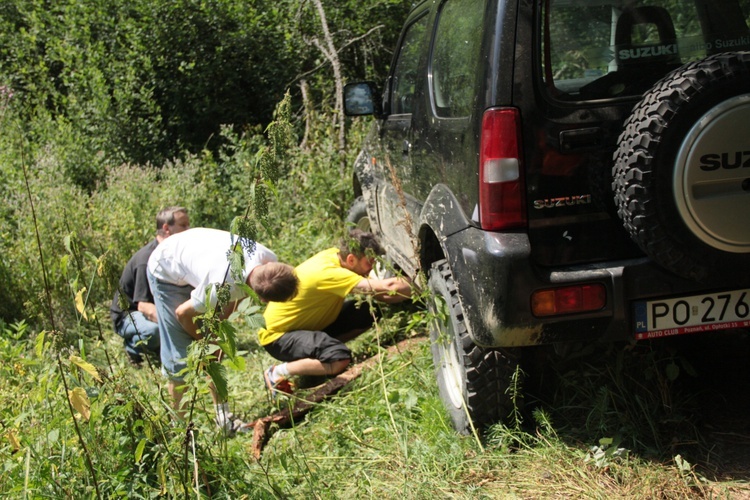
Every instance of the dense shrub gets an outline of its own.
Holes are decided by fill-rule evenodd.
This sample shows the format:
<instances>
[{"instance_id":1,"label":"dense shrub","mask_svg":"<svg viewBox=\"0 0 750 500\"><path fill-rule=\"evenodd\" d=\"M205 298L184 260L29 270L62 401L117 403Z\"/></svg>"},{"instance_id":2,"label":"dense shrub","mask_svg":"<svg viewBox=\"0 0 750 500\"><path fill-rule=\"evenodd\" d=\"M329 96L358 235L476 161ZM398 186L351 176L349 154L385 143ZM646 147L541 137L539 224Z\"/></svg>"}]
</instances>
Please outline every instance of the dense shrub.
<instances>
[{"instance_id":1,"label":"dense shrub","mask_svg":"<svg viewBox=\"0 0 750 500\"><path fill-rule=\"evenodd\" d=\"M185 154L202 154L203 149L218 153L226 138L221 126L230 125L238 135L248 125L262 127L271 120L273 109L288 88L296 89L297 79L306 75L314 80L312 91L316 103L331 102L333 85L325 60L312 40L320 37L320 20L308 2L261 0L246 2L231 0L114 0L104 3L78 0L46 1L9 0L0 7L0 83L10 86L23 106L18 109L32 142L55 144L60 168L76 184L91 192L104 179L106 169L113 164L161 165ZM391 47L410 1L392 0L370 4L358 2L326 5L336 45L341 46L345 75L381 80L391 55L382 46Z\"/></svg>"}]
</instances>

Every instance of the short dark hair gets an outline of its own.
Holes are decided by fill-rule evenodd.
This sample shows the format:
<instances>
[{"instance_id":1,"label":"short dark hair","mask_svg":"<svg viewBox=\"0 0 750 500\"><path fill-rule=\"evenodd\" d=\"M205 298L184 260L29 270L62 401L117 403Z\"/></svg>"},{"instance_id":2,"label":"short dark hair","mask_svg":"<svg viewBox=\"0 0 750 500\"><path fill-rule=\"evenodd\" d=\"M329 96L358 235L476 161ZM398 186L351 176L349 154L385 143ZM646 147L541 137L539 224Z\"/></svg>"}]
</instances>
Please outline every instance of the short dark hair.
<instances>
[{"instance_id":1,"label":"short dark hair","mask_svg":"<svg viewBox=\"0 0 750 500\"><path fill-rule=\"evenodd\" d=\"M384 255L385 251L373 233L363 231L359 229L353 229L349 231L347 236L342 239L339 246L339 250L341 257L345 259L350 253L358 258L366 256L374 257Z\"/></svg>"},{"instance_id":2,"label":"short dark hair","mask_svg":"<svg viewBox=\"0 0 750 500\"><path fill-rule=\"evenodd\" d=\"M299 281L291 265L278 262L270 262L257 267L251 272L248 283L251 287L262 300L273 302L284 302L290 300L295 297L298 291Z\"/></svg>"},{"instance_id":3,"label":"short dark hair","mask_svg":"<svg viewBox=\"0 0 750 500\"><path fill-rule=\"evenodd\" d=\"M188 213L187 209L183 207L179 206L171 206L165 208L158 212L156 219L156 228L157 232L160 236L164 236L163 225L165 224L169 226L174 225L175 221L175 214L182 212L186 214Z\"/></svg>"}]
</instances>

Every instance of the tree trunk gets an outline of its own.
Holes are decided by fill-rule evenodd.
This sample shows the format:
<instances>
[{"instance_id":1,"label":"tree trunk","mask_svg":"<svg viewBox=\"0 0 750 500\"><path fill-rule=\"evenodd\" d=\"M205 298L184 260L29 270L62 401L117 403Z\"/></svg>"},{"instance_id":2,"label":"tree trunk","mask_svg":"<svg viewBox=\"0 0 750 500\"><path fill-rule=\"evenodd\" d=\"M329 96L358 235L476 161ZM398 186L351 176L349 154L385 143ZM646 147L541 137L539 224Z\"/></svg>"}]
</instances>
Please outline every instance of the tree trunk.
<instances>
[{"instance_id":1,"label":"tree trunk","mask_svg":"<svg viewBox=\"0 0 750 500\"><path fill-rule=\"evenodd\" d=\"M350 366L348 370L331 379L312 393L296 399L294 404L274 414L260 418L255 421L244 424L245 429L252 429L253 435L251 448L254 458L259 459L263 448L270 435L273 424L280 427L288 426L293 422L300 421L302 417L310 411L319 403L339 390L360 375L365 370L375 367L382 356L378 354L362 362ZM411 338L389 347L386 351L385 355L394 355L412 349L425 339L421 338Z\"/></svg>"},{"instance_id":2,"label":"tree trunk","mask_svg":"<svg viewBox=\"0 0 750 500\"><path fill-rule=\"evenodd\" d=\"M303 113L305 125L304 135L300 144L300 149L307 151L308 142L310 134L313 109L310 101L309 90L309 85L306 79L302 79L299 84L303 103Z\"/></svg>"},{"instance_id":3,"label":"tree trunk","mask_svg":"<svg viewBox=\"0 0 750 500\"><path fill-rule=\"evenodd\" d=\"M329 30L325 13L321 0L312 0L318 13L322 27L325 45L320 44L317 40L312 40L331 64L333 70L335 83L335 120L334 124L338 129L339 163L340 172L343 176L345 169L345 125L343 103L343 80L338 52L334 44L333 39Z\"/></svg>"}]
</instances>

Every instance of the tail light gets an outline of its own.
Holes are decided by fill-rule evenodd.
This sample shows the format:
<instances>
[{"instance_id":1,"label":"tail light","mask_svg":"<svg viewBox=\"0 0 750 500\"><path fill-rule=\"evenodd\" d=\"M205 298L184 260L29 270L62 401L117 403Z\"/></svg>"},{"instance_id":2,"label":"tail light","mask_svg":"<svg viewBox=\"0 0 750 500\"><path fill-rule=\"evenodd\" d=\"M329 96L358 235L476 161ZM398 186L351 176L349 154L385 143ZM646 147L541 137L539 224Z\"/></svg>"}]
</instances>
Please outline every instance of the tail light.
<instances>
[{"instance_id":1,"label":"tail light","mask_svg":"<svg viewBox=\"0 0 750 500\"><path fill-rule=\"evenodd\" d=\"M534 292L531 297L531 307L533 315L540 317L577 313L600 310L606 305L606 290L602 284L587 284L551 289L539 290Z\"/></svg>"},{"instance_id":2,"label":"tail light","mask_svg":"<svg viewBox=\"0 0 750 500\"><path fill-rule=\"evenodd\" d=\"M483 114L480 148L479 202L480 224L483 229L495 231L523 227L527 224L524 194L520 137L520 114L516 108L491 108Z\"/></svg>"}]
</instances>

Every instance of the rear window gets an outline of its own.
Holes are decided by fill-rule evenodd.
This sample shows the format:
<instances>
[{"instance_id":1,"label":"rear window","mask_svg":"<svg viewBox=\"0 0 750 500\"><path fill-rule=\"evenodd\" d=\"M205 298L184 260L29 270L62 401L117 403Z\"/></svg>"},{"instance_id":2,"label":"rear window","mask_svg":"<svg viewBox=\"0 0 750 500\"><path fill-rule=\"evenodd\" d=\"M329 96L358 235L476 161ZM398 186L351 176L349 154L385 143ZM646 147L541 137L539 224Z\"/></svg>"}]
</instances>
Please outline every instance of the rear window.
<instances>
[{"instance_id":1,"label":"rear window","mask_svg":"<svg viewBox=\"0 0 750 500\"><path fill-rule=\"evenodd\" d=\"M539 38L541 73L545 88L556 99L578 101L639 95L645 92L660 78L670 71L688 62L701 59L711 54L740 50L750 50L750 0L684 0L658 1L548 0L541 3Z\"/></svg>"}]
</instances>

